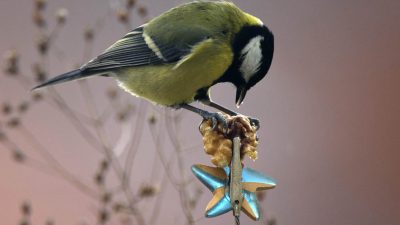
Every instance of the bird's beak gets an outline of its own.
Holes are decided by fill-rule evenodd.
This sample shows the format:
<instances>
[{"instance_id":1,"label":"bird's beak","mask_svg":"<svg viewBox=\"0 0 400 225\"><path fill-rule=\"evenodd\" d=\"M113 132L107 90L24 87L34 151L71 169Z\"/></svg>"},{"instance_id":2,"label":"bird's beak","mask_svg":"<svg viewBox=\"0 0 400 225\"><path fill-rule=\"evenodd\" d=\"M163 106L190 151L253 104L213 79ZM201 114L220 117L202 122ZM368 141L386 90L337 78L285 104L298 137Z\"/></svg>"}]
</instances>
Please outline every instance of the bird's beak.
<instances>
[{"instance_id":1,"label":"bird's beak","mask_svg":"<svg viewBox=\"0 0 400 225\"><path fill-rule=\"evenodd\" d=\"M244 86L239 86L241 87L237 87L236 98L236 105L238 109L239 107L242 103L244 99L247 92L247 88Z\"/></svg>"}]
</instances>

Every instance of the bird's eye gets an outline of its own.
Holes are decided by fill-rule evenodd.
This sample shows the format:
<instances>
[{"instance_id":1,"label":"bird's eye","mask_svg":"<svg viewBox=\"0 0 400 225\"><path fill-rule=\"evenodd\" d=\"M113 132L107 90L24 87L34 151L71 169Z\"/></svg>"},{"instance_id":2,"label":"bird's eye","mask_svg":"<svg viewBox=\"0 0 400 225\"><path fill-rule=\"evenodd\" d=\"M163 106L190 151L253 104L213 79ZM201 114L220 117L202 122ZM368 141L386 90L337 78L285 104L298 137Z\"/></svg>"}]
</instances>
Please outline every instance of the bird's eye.
<instances>
[{"instance_id":1,"label":"bird's eye","mask_svg":"<svg viewBox=\"0 0 400 225\"><path fill-rule=\"evenodd\" d=\"M227 35L228 34L228 30L223 30L220 32L224 35Z\"/></svg>"}]
</instances>

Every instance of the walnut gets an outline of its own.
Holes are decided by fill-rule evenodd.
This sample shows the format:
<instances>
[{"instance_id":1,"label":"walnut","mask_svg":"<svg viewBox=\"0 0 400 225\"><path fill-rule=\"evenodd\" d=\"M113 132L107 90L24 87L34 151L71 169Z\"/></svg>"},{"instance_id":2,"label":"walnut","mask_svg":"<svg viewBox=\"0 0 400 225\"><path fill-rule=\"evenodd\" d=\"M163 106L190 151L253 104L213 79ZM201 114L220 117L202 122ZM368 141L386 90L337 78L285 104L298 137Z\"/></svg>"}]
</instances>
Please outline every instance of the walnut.
<instances>
[{"instance_id":1,"label":"walnut","mask_svg":"<svg viewBox=\"0 0 400 225\"><path fill-rule=\"evenodd\" d=\"M200 126L200 131L203 137L204 149L207 154L211 155L211 162L218 167L222 167L229 166L232 156L232 139L236 136L240 136L241 140L241 161L246 156L253 160L257 160L257 151L256 149L258 144L256 132L256 127L252 126L250 122L249 118L242 115L232 116L227 115L223 115L227 121L228 125L228 130L224 132L223 126L219 124L213 129L211 120L204 120Z\"/></svg>"}]
</instances>

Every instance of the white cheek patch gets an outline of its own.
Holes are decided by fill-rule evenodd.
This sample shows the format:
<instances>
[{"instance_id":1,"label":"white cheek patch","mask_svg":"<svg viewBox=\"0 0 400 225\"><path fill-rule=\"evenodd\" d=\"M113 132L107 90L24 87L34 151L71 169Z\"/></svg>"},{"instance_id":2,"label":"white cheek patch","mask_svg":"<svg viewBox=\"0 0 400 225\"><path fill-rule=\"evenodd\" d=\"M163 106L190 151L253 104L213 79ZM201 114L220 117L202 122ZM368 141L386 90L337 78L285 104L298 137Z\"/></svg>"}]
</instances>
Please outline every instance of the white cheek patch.
<instances>
[{"instance_id":1,"label":"white cheek patch","mask_svg":"<svg viewBox=\"0 0 400 225\"><path fill-rule=\"evenodd\" d=\"M242 59L242 63L239 69L243 76L243 77L247 83L253 75L258 72L259 69L262 61L262 56L261 41L264 40L264 37L259 35L251 39L247 45L242 49L240 58Z\"/></svg>"}]
</instances>

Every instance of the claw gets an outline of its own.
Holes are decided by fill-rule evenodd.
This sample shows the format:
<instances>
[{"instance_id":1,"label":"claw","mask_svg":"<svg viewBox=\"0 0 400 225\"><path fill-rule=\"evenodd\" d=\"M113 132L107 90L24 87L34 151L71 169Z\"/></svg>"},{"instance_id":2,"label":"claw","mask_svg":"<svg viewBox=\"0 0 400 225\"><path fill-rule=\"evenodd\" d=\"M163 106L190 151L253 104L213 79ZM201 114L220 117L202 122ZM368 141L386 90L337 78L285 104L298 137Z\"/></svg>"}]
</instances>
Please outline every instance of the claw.
<instances>
[{"instance_id":1,"label":"claw","mask_svg":"<svg viewBox=\"0 0 400 225\"><path fill-rule=\"evenodd\" d=\"M249 118L251 125L256 127L256 129L257 131L260 127L260 121L258 119L249 117Z\"/></svg>"},{"instance_id":2,"label":"claw","mask_svg":"<svg viewBox=\"0 0 400 225\"><path fill-rule=\"evenodd\" d=\"M214 117L210 118L212 119L212 129L215 129L217 127L218 123L217 119Z\"/></svg>"},{"instance_id":3,"label":"claw","mask_svg":"<svg viewBox=\"0 0 400 225\"><path fill-rule=\"evenodd\" d=\"M204 119L211 119L212 121L212 128L215 129L217 128L218 124L218 123L222 124L223 129L226 130L227 130L228 126L227 120L223 117L223 115L219 113L214 113L206 112L202 115Z\"/></svg>"}]
</instances>

